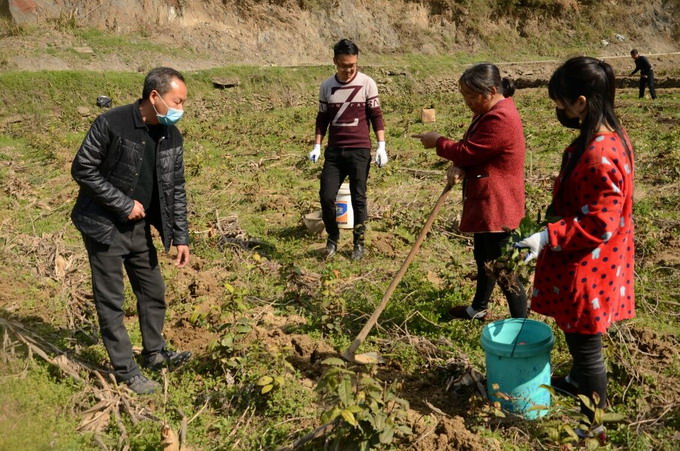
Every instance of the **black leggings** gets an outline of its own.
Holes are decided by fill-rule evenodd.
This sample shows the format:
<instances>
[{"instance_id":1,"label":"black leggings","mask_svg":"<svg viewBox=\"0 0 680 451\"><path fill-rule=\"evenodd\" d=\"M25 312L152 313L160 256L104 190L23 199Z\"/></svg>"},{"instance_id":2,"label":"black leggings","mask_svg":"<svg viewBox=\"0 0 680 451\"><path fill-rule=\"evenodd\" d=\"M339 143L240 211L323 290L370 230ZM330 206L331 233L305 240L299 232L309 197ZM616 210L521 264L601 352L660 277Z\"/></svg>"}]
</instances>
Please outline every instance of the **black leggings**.
<instances>
[{"instance_id":1,"label":"black leggings","mask_svg":"<svg viewBox=\"0 0 680 451\"><path fill-rule=\"evenodd\" d=\"M488 273L486 269L486 264L498 258L501 254L501 249L504 244L509 238L510 234L503 232L498 233L474 233L474 256L477 267L477 282L475 295L471 307L478 311L486 310L492 293L497 281L496 277L492 274ZM509 283L499 283L508 303L510 312L513 318L525 318L527 314L527 298L524 286L515 275Z\"/></svg>"},{"instance_id":2,"label":"black leggings","mask_svg":"<svg viewBox=\"0 0 680 451\"><path fill-rule=\"evenodd\" d=\"M575 333L565 333L566 342L573 359L572 368L569 375L572 380L578 384L580 393L592 399L593 393L597 393L600 399L598 407L603 408L606 406L607 384L607 376L602 349L602 334L590 335ZM588 407L581 403L581 413L587 416L592 423L595 414Z\"/></svg>"}]
</instances>

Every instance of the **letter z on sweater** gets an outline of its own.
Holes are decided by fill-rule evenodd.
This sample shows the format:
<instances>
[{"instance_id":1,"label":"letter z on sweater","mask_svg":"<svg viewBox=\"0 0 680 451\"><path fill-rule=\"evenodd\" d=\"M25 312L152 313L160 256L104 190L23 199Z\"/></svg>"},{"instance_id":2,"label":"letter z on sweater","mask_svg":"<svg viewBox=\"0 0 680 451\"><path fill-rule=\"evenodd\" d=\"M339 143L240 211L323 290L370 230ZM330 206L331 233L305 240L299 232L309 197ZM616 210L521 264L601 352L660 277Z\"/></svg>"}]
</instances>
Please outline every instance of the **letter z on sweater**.
<instances>
[{"instance_id":1,"label":"letter z on sweater","mask_svg":"<svg viewBox=\"0 0 680 451\"><path fill-rule=\"evenodd\" d=\"M373 79L358 71L354 78L345 83L338 81L335 75L327 79L321 84L319 96L319 109L316 121L316 134L324 135L329 131L328 147L359 148L371 148L369 120L375 131L384 129L383 119L379 101L377 85Z\"/></svg>"}]
</instances>

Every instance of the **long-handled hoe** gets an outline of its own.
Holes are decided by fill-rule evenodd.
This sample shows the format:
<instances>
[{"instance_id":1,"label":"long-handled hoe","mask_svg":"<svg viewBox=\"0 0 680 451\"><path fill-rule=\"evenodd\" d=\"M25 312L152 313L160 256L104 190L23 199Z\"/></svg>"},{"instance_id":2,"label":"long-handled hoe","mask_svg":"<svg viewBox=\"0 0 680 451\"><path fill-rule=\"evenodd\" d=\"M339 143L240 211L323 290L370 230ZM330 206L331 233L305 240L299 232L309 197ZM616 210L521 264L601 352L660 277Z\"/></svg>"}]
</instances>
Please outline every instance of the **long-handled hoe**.
<instances>
[{"instance_id":1,"label":"long-handled hoe","mask_svg":"<svg viewBox=\"0 0 680 451\"><path fill-rule=\"evenodd\" d=\"M451 185L447 184L436 203L426 222L422 228L413 246L397 274L396 274L378 306L366 323L358 335L346 351L342 354L342 358L352 363L365 364L370 364L381 363L383 360L377 352L371 352L360 354L355 354L357 350L365 339L376 323L380 315L386 306L397 286L406 272L412 260L422 244L446 198L451 189Z\"/></svg>"}]
</instances>

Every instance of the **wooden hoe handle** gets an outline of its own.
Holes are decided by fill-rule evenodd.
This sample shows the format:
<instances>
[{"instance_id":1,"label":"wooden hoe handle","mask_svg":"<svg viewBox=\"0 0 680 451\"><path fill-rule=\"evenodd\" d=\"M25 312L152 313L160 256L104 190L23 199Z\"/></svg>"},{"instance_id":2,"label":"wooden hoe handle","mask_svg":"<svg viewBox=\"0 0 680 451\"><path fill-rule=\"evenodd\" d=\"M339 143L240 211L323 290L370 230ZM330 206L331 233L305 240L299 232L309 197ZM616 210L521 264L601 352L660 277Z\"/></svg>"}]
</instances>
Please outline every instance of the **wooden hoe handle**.
<instances>
[{"instance_id":1,"label":"wooden hoe handle","mask_svg":"<svg viewBox=\"0 0 680 451\"><path fill-rule=\"evenodd\" d=\"M446 198L452 187L450 184L447 184L424 225L421 230L413 246L398 272L393 279L391 283L378 306L366 323L356 338L352 343L344 355L352 361L356 351L365 339L377 321L380 315L386 306L396 288L406 272L411 262L418 251L427 234L430 230L433 223Z\"/></svg>"}]
</instances>

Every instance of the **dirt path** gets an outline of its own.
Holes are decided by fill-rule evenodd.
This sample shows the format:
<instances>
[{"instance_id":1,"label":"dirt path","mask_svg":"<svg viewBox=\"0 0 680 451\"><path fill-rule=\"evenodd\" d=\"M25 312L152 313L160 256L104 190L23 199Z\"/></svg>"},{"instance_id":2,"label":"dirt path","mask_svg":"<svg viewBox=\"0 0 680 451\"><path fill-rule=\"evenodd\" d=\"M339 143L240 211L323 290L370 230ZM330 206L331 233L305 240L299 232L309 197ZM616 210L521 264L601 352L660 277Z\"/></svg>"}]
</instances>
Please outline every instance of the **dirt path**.
<instances>
[{"instance_id":1,"label":"dirt path","mask_svg":"<svg viewBox=\"0 0 680 451\"><path fill-rule=\"evenodd\" d=\"M277 60L241 49L237 51L206 47L203 37L195 29L182 38L191 40L185 46L170 34L157 31L136 32L124 35L79 28L62 30L56 28L30 29L13 35L0 36L0 71L17 70L21 71L68 70L143 72L159 65L168 65L183 71L205 70L218 67L246 64L288 66L328 64L328 61L302 49L292 57L281 57ZM517 61L508 54L509 60L496 60L504 75L516 81L519 89L545 85L551 74L563 59ZM666 52L644 53L653 65L659 88L680 88L680 52L664 45ZM635 65L628 54L628 42L617 44L607 51L592 55L603 59L613 66L622 86L629 87L637 86L638 76L628 77ZM382 61L380 54L371 53L371 61ZM297 50L284 49L289 53ZM461 73L465 66L461 64Z\"/></svg>"},{"instance_id":2,"label":"dirt path","mask_svg":"<svg viewBox=\"0 0 680 451\"><path fill-rule=\"evenodd\" d=\"M546 85L552 73L564 60L546 60L544 61L510 62L501 62L497 63L504 75L516 81L519 89L542 86ZM680 67L680 52L646 54L654 68L656 85L660 88L680 88L680 75L678 71ZM619 87L637 87L639 79L639 74L629 75L635 67L633 61L629 55L623 56L598 56L613 67L618 79Z\"/></svg>"}]
</instances>

